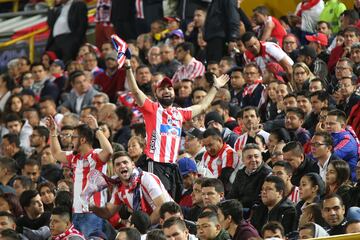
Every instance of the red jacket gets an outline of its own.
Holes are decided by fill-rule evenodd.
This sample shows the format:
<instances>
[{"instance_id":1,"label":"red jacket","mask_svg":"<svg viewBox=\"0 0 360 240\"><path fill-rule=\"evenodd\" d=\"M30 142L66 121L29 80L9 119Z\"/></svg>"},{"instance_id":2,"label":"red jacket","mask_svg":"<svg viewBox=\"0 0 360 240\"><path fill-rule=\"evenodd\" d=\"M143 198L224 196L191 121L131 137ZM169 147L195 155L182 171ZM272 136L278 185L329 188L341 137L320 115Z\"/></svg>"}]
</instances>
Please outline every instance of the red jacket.
<instances>
[{"instance_id":1,"label":"red jacket","mask_svg":"<svg viewBox=\"0 0 360 240\"><path fill-rule=\"evenodd\" d=\"M120 91L124 91L125 89L124 85L125 85L126 76L126 72L125 68L120 68L122 69L118 69L114 75L110 76L105 72L103 72L97 75L94 81L94 84L99 86L100 87L99 91L106 93L109 97L112 102L116 101L117 97L117 92Z\"/></svg>"}]
</instances>

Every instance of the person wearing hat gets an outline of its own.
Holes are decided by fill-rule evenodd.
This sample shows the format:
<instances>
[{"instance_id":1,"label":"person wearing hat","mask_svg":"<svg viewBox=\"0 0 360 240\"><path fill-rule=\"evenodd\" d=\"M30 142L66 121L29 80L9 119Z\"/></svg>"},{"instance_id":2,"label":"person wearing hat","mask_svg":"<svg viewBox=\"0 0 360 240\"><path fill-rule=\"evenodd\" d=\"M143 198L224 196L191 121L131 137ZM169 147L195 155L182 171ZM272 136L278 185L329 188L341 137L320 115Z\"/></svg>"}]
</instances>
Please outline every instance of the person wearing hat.
<instances>
[{"instance_id":1,"label":"person wearing hat","mask_svg":"<svg viewBox=\"0 0 360 240\"><path fill-rule=\"evenodd\" d=\"M184 35L182 30L181 29L178 29L171 31L168 38L170 39L170 45L174 47L174 48L180 44L184 42Z\"/></svg>"},{"instance_id":2,"label":"person wearing hat","mask_svg":"<svg viewBox=\"0 0 360 240\"><path fill-rule=\"evenodd\" d=\"M192 128L184 133L186 134L185 138L185 143L184 145L186 153L190 154L192 159L193 159L198 162L201 161L202 155L204 154L205 150L205 148L203 146L201 141L203 132L197 128Z\"/></svg>"},{"instance_id":3,"label":"person wearing hat","mask_svg":"<svg viewBox=\"0 0 360 240\"><path fill-rule=\"evenodd\" d=\"M211 128L215 128L219 131L224 142L230 146L230 147L234 148L236 140L237 140L239 136L226 127L224 127L224 120L220 115L218 112L214 111L210 112L205 115L205 120L204 122L207 129Z\"/></svg>"},{"instance_id":4,"label":"person wearing hat","mask_svg":"<svg viewBox=\"0 0 360 240\"><path fill-rule=\"evenodd\" d=\"M64 89L66 79L64 75L65 65L63 61L59 59L57 59L53 61L50 66L50 70L49 70L52 76L51 79L58 87L60 91Z\"/></svg>"},{"instance_id":5,"label":"person wearing hat","mask_svg":"<svg viewBox=\"0 0 360 240\"><path fill-rule=\"evenodd\" d=\"M329 54L327 51L327 47L329 43L328 38L328 37L326 34L319 32L313 35L306 35L305 37L308 42L310 43L307 45L314 48L316 52L318 57L326 63L327 62L329 58Z\"/></svg>"},{"instance_id":6,"label":"person wearing hat","mask_svg":"<svg viewBox=\"0 0 360 240\"><path fill-rule=\"evenodd\" d=\"M179 167L180 173L182 177L183 181L184 191L179 202L180 207L181 206L188 207L192 207L192 195L194 181L198 178L198 173L196 164L194 160L190 158L185 157L180 159L179 159L177 163Z\"/></svg>"},{"instance_id":7,"label":"person wearing hat","mask_svg":"<svg viewBox=\"0 0 360 240\"><path fill-rule=\"evenodd\" d=\"M118 69L117 54L115 51L113 51L105 55L105 64L106 68L104 72L99 73L95 78L94 83L96 85L100 88L100 90L108 95L111 102L115 102L117 97L117 92L120 91L124 91L125 89L126 70L123 68Z\"/></svg>"},{"instance_id":8,"label":"person wearing hat","mask_svg":"<svg viewBox=\"0 0 360 240\"><path fill-rule=\"evenodd\" d=\"M317 53L315 49L311 46L310 45L306 46L302 46L299 50L297 61L298 62L304 62L315 76L319 76L322 80L326 81L328 76L328 70L327 65L324 61L319 58Z\"/></svg>"}]
</instances>

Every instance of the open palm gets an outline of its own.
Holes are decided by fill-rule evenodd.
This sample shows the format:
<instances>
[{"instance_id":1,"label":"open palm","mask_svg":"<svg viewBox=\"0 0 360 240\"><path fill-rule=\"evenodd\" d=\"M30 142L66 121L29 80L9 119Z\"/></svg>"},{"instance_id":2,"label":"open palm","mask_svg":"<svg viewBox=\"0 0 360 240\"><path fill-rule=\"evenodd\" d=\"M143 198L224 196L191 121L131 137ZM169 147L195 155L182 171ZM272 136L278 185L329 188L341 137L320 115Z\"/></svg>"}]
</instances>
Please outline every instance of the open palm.
<instances>
[{"instance_id":1,"label":"open palm","mask_svg":"<svg viewBox=\"0 0 360 240\"><path fill-rule=\"evenodd\" d=\"M222 87L228 82L230 78L227 74L224 74L219 77L215 79L214 85L220 88L221 87Z\"/></svg>"}]
</instances>

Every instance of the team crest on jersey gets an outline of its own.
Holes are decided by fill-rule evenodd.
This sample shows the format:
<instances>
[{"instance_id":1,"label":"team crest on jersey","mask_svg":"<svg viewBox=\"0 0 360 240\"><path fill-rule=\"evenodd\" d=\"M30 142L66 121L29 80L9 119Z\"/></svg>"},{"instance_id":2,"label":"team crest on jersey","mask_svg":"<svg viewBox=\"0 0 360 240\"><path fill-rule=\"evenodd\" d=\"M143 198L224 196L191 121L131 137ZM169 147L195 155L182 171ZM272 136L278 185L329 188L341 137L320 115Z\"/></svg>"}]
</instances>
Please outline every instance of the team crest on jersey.
<instances>
[{"instance_id":1,"label":"team crest on jersey","mask_svg":"<svg viewBox=\"0 0 360 240\"><path fill-rule=\"evenodd\" d=\"M180 137L181 135L181 129L177 127L169 125L163 124L161 124L160 127L160 134L163 136L167 136Z\"/></svg>"}]
</instances>

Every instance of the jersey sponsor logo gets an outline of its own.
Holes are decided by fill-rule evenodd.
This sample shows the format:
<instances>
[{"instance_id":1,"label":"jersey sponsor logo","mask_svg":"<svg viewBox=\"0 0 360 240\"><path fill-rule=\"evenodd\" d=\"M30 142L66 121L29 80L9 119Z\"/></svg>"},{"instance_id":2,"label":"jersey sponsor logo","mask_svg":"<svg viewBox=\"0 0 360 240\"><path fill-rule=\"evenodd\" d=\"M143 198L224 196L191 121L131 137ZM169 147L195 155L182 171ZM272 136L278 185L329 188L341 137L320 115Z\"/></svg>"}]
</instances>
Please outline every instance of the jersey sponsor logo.
<instances>
[{"instance_id":1,"label":"jersey sponsor logo","mask_svg":"<svg viewBox=\"0 0 360 240\"><path fill-rule=\"evenodd\" d=\"M181 135L181 128L177 127L164 124L161 124L160 127L160 135L165 136L180 137Z\"/></svg>"},{"instance_id":2,"label":"jersey sponsor logo","mask_svg":"<svg viewBox=\"0 0 360 240\"><path fill-rule=\"evenodd\" d=\"M151 136L150 145L150 152L153 153L155 152L156 135L156 131L153 131Z\"/></svg>"}]
</instances>

